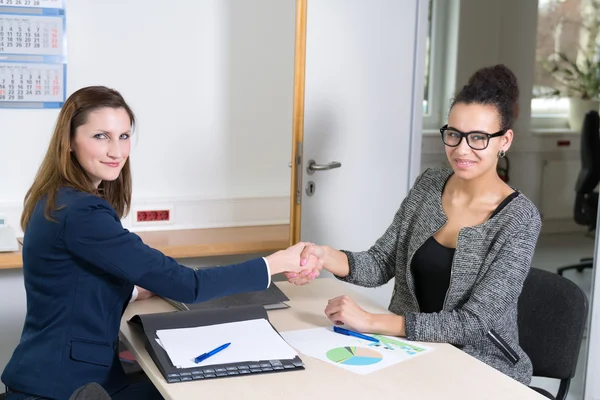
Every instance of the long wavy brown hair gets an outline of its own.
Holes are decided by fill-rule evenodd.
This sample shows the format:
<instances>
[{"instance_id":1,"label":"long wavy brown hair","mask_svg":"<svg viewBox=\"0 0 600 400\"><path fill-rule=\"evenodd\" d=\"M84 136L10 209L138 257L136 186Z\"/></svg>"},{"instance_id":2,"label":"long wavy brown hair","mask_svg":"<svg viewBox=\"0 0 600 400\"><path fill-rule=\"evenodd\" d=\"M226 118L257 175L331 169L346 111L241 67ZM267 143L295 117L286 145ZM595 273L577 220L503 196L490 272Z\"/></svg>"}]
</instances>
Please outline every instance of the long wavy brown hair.
<instances>
[{"instance_id":1,"label":"long wavy brown hair","mask_svg":"<svg viewBox=\"0 0 600 400\"><path fill-rule=\"evenodd\" d=\"M80 89L72 94L66 101L61 110L46 154L40 166L33 183L24 199L24 208L21 218L21 229L25 231L37 203L46 196L45 217L53 222L52 213L59 208L55 203L56 195L60 187L68 186L80 191L97 195L105 199L115 210L120 218L126 215L130 208L132 188L130 162L128 157L117 179L113 181L102 181L96 189L90 178L70 150L77 128L85 124L90 113L101 108L122 108L128 113L131 122L132 132L135 127L135 115L120 93L115 90L102 86L93 86Z\"/></svg>"}]
</instances>

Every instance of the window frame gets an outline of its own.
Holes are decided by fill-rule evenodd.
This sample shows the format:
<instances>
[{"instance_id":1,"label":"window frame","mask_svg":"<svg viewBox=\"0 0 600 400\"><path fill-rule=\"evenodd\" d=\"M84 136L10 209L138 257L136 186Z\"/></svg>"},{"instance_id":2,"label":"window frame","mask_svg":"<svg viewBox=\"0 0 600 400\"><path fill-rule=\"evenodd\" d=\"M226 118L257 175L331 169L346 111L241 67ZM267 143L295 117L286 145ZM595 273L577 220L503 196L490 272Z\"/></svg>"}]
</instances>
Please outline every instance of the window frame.
<instances>
[{"instance_id":1,"label":"window frame","mask_svg":"<svg viewBox=\"0 0 600 400\"><path fill-rule=\"evenodd\" d=\"M544 106L544 98L534 98L532 90L530 106L531 129L538 130L557 130L570 131L568 120L569 112L569 97L554 97L546 99L547 103ZM538 3L537 13L537 17L535 34L536 52L538 44L538 32L537 27L539 20L540 5ZM533 86L535 86L535 75L533 78ZM562 103L558 107L556 103ZM537 63L537 59L534 61Z\"/></svg>"},{"instance_id":2,"label":"window frame","mask_svg":"<svg viewBox=\"0 0 600 400\"><path fill-rule=\"evenodd\" d=\"M532 97L531 102L531 129L538 130L561 130L570 131L568 122L569 104L568 105L569 99L565 97L555 98L548 100L557 103L565 103L560 106L551 106L549 105L545 107L538 106L534 106L535 102L541 100Z\"/></svg>"},{"instance_id":3,"label":"window frame","mask_svg":"<svg viewBox=\"0 0 600 400\"><path fill-rule=\"evenodd\" d=\"M423 112L423 131L439 131L444 119L443 113L446 112L445 105L445 81L447 69L447 50L448 52L447 40L449 25L449 18L451 2L446 0L432 0L432 12L431 25L430 48L428 100L428 113Z\"/></svg>"}]
</instances>

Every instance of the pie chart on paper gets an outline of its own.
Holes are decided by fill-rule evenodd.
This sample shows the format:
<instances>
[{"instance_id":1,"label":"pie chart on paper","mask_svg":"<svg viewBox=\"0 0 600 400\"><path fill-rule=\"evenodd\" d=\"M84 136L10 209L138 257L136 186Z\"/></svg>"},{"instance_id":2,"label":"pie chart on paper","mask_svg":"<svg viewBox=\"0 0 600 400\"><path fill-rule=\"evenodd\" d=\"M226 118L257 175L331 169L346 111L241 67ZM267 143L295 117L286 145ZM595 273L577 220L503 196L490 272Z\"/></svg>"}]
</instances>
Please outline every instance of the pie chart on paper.
<instances>
[{"instance_id":1,"label":"pie chart on paper","mask_svg":"<svg viewBox=\"0 0 600 400\"><path fill-rule=\"evenodd\" d=\"M352 346L348 346L346 347L341 347L332 349L326 352L326 357L332 362L350 366L365 366L375 364L383 360L383 356L376 351L367 348Z\"/></svg>"}]
</instances>

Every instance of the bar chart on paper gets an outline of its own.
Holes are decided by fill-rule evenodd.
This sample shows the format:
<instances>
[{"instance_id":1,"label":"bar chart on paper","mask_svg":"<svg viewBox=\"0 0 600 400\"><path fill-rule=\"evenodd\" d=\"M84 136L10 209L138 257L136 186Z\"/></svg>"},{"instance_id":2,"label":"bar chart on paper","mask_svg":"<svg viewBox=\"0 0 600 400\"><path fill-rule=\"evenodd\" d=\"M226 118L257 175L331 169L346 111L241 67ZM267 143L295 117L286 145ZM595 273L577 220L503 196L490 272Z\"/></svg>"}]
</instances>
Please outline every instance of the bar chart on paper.
<instances>
[{"instance_id":1,"label":"bar chart on paper","mask_svg":"<svg viewBox=\"0 0 600 400\"><path fill-rule=\"evenodd\" d=\"M380 340L378 343L350 336L341 335L328 328L314 328L304 330L281 332L281 336L293 347L301 353L355 373L364 375L413 358L429 352L433 349L421 344L383 335L370 335Z\"/></svg>"}]
</instances>

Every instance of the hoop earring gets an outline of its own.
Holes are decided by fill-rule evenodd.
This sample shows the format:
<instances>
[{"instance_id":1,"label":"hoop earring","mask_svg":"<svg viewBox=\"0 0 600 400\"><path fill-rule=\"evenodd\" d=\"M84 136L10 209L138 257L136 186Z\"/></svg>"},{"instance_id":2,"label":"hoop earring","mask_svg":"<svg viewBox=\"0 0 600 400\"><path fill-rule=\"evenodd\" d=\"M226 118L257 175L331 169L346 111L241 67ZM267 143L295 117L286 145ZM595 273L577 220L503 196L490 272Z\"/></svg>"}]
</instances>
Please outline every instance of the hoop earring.
<instances>
[{"instance_id":1,"label":"hoop earring","mask_svg":"<svg viewBox=\"0 0 600 400\"><path fill-rule=\"evenodd\" d=\"M502 158L505 157L506 154L504 150L500 150L498 153L498 158Z\"/></svg>"}]
</instances>

